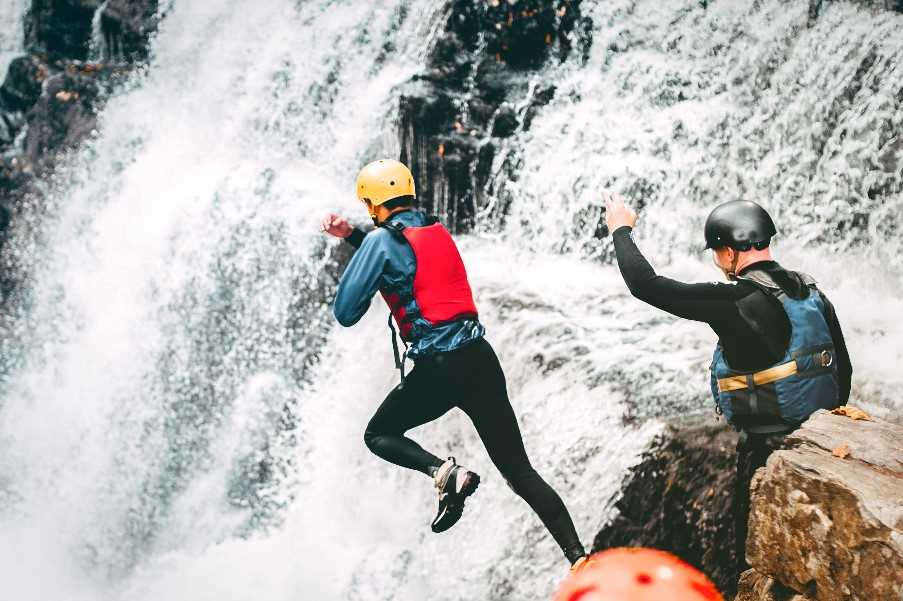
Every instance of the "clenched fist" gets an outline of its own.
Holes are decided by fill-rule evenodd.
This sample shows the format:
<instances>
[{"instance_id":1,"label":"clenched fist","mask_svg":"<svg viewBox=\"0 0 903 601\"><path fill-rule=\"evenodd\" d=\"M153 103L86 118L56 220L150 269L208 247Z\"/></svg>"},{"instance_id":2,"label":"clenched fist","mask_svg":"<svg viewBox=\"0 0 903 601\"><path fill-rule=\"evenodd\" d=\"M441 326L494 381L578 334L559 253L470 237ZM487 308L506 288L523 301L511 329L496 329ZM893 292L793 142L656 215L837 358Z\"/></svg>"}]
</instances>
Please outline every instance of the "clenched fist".
<instances>
[{"instance_id":1,"label":"clenched fist","mask_svg":"<svg viewBox=\"0 0 903 601\"><path fill-rule=\"evenodd\" d=\"M321 231L339 238L346 238L352 233L353 229L346 218L330 213L323 221L321 224Z\"/></svg>"},{"instance_id":2,"label":"clenched fist","mask_svg":"<svg viewBox=\"0 0 903 601\"><path fill-rule=\"evenodd\" d=\"M603 191L602 194L606 209L606 219L608 230L612 233L620 227L627 226L633 228L637 220L637 215L630 207L626 205L620 194Z\"/></svg>"}]
</instances>

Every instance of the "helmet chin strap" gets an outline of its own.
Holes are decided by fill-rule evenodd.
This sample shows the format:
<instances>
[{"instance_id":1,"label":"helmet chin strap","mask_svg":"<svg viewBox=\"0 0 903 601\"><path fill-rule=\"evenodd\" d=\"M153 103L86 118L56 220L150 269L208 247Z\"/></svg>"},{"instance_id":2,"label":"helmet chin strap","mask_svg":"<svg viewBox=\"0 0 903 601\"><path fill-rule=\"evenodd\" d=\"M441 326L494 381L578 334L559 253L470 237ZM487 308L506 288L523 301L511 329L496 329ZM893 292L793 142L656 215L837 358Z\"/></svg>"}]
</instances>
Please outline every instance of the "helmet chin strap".
<instances>
[{"instance_id":1,"label":"helmet chin strap","mask_svg":"<svg viewBox=\"0 0 903 601\"><path fill-rule=\"evenodd\" d=\"M734 257L731 263L730 269L727 275L729 279L737 279L736 273L737 269L738 262L739 264L740 255L739 251L734 250Z\"/></svg>"}]
</instances>

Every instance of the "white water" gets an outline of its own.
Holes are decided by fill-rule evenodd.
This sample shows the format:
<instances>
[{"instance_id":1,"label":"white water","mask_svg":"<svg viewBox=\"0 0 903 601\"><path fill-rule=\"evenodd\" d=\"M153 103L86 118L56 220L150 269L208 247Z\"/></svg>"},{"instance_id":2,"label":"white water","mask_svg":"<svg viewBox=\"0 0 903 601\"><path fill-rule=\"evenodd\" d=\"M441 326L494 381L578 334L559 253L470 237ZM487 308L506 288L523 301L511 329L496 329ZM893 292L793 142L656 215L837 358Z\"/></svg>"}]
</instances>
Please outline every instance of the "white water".
<instances>
[{"instance_id":1,"label":"white water","mask_svg":"<svg viewBox=\"0 0 903 601\"><path fill-rule=\"evenodd\" d=\"M5 78L10 61L23 52L24 46L24 30L23 19L26 11L30 5L30 0L4 0L0 5L0 84Z\"/></svg>"},{"instance_id":2,"label":"white water","mask_svg":"<svg viewBox=\"0 0 903 601\"><path fill-rule=\"evenodd\" d=\"M91 23L91 38L89 44L89 61L94 62L108 62L120 59L122 57L117 56L117 49L110 46L115 46L115 42L111 45L104 34L102 23L103 14L109 4L109 0L104 0L95 11Z\"/></svg>"},{"instance_id":3,"label":"white water","mask_svg":"<svg viewBox=\"0 0 903 601\"><path fill-rule=\"evenodd\" d=\"M416 73L441 16L435 2L318 2L178 1L162 24L148 72L109 102L101 117L98 137L74 157L55 182L51 212L58 216L34 244L20 234L17 256L32 266L31 298L6 339L26 341L8 363L0 401L0 566L5 594L14 599L121 600L454 600L546 598L566 566L536 518L495 473L465 418L456 412L414 434L438 455L453 453L486 477L464 520L442 537L428 532L435 495L426 478L377 461L362 444L363 427L394 380L382 308L374 308L354 330L331 329L328 305L315 292L327 261L316 223L327 209L362 213L351 198L352 179L362 161L395 153L393 88ZM643 215L642 243L670 275L706 278L712 271L690 251L706 208L728 184L722 172L744 177L748 195L775 194L768 176L784 172L776 160L759 159L756 172L723 148L740 143L708 121L762 122L744 137L781 156L802 145L766 107L796 108L782 96L746 101L721 97L663 108L649 103L663 70L686 68L693 82L731 78L740 54L755 67L796 10L774 0L750 17L741 2L717 3L710 15L684 5L598 3L593 57L585 68L570 63L549 72L562 79L562 99L578 91L583 100L554 102L536 118L532 131L512 141L522 147L521 179L506 190L517 195L503 236L488 232L461 242L491 339L502 360L527 444L538 470L563 494L587 543L607 516L624 472L660 427L655 420L623 424L636 416L708 411L705 376L713 336L697 324L673 320L629 298L616 270L595 260L606 248L574 232L582 210L592 210L600 184L627 188L642 175L667 190L701 189L692 196L661 194ZM898 265L885 268L855 253L842 260L832 253L849 240L805 248L788 236L779 248L786 261L823 277L847 329L857 369L857 401L875 397L874 411L892 406L885 385L900 357ZM894 36L870 26L882 20L843 6L797 47L819 53L841 23L847 37L872 36L870 44ZM644 48L607 59L608 39L620 22L662 45L681 32L674 56ZM705 48L718 40L720 22L759 33L711 61ZM655 148L669 138L675 117L701 142L663 159ZM780 217L800 225L811 214L802 200L773 207ZM802 89L800 114L812 113L820 94ZM818 78L804 54L790 71ZM815 218L797 242L815 239L821 223ZM900 203L886 200L873 210L898 215ZM837 142L841 156L854 155L851 141ZM870 99L861 99L860 109L875 115Z\"/></svg>"},{"instance_id":4,"label":"white water","mask_svg":"<svg viewBox=\"0 0 903 601\"><path fill-rule=\"evenodd\" d=\"M901 230L903 214L903 139L898 132L903 119L903 16L887 12L869 13L850 3L827 3L814 28L807 29L807 2L763 2L752 9L747 1L712 2L708 11L691 1L662 3L620 1L597 3L590 14L595 24L593 52L586 66L571 64L552 71L560 86L555 101L535 119L529 131L510 140L508 150L523 149L515 166L516 182L504 168L497 186L514 198L506 232L514 243L532 251L570 253L590 258L611 256L610 241L592 236L601 212L600 189L611 188L645 204L635 236L663 274L687 281L708 281L721 276L703 251L702 224L713 204L735 198L755 200L768 208L781 226L773 248L778 261L815 276L834 303L846 333L856 371L852 401L883 415L903 404L896 392L903 379L898 367L903 357ZM700 364L709 357L714 335L702 325L680 347L706 340L691 357ZM872 53L875 58L858 91L846 94L857 68ZM872 199L866 191L884 183L892 192ZM844 226L863 218L869 225L854 230ZM831 110L837 110L835 129L827 128Z\"/></svg>"}]
</instances>

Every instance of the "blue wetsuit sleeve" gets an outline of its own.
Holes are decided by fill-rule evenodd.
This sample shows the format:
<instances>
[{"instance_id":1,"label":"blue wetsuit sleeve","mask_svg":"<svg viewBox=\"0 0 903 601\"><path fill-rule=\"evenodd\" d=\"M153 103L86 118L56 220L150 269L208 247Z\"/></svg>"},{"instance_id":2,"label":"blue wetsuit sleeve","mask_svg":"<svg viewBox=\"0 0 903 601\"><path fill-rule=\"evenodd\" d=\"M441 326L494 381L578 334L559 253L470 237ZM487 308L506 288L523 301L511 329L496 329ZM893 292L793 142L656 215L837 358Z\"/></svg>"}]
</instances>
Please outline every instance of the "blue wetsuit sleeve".
<instances>
[{"instance_id":1,"label":"blue wetsuit sleeve","mask_svg":"<svg viewBox=\"0 0 903 601\"><path fill-rule=\"evenodd\" d=\"M380 280L386 267L387 257L385 247L381 242L379 232L374 232L364 238L348 265L340 280L333 310L337 320L342 326L349 327L358 322L368 309L372 298L379 288Z\"/></svg>"}]
</instances>

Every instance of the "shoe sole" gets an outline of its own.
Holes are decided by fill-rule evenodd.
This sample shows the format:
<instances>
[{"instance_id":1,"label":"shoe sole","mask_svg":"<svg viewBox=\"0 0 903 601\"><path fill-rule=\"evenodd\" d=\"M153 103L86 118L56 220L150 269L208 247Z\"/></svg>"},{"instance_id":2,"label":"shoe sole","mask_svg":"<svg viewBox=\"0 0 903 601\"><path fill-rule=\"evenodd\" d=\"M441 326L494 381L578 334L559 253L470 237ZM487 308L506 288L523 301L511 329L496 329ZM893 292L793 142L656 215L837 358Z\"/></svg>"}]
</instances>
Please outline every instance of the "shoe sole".
<instances>
[{"instance_id":1,"label":"shoe sole","mask_svg":"<svg viewBox=\"0 0 903 601\"><path fill-rule=\"evenodd\" d=\"M480 483L480 478L478 474L471 472L464 484L460 493L460 497L459 501L448 507L445 514L440 522L431 526L433 533L441 533L446 531L456 524L462 516L466 499L476 491Z\"/></svg>"}]
</instances>

